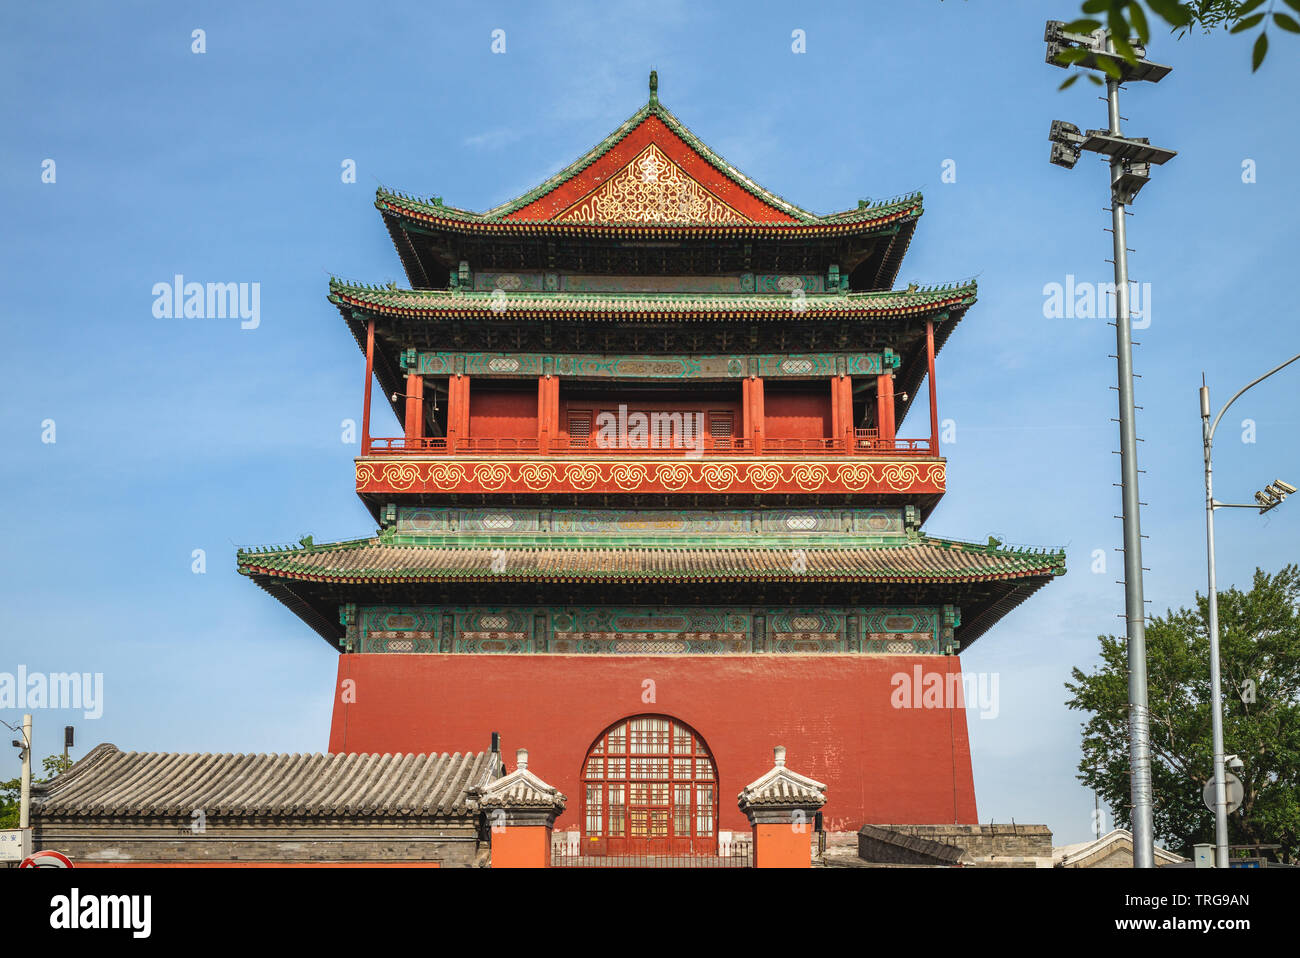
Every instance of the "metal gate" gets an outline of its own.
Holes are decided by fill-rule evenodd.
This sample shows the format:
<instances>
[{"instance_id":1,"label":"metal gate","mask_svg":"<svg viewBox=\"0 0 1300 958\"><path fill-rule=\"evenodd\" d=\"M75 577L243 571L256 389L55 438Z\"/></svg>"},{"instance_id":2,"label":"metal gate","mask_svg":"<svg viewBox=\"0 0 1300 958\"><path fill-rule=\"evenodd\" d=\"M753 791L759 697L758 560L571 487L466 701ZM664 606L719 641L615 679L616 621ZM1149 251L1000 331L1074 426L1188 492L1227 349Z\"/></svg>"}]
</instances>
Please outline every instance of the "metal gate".
<instances>
[{"instance_id":1,"label":"metal gate","mask_svg":"<svg viewBox=\"0 0 1300 958\"><path fill-rule=\"evenodd\" d=\"M601 734L589 750L583 769L584 794L582 856L681 856L717 854L716 802L717 790L716 766L705 742L688 726L665 715L643 715L620 721Z\"/></svg>"}]
</instances>

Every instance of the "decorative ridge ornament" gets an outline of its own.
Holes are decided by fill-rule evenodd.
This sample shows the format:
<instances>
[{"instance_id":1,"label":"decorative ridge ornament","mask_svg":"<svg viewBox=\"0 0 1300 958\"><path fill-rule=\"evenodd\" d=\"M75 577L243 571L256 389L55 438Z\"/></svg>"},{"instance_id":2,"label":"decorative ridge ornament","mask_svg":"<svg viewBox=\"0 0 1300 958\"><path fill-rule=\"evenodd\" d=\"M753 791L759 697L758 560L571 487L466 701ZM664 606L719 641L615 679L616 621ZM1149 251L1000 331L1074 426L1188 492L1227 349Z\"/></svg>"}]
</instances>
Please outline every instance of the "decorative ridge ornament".
<instances>
[{"instance_id":1,"label":"decorative ridge ornament","mask_svg":"<svg viewBox=\"0 0 1300 958\"><path fill-rule=\"evenodd\" d=\"M652 106L658 103L658 80L657 71L652 69L649 75L649 102Z\"/></svg>"},{"instance_id":2,"label":"decorative ridge ornament","mask_svg":"<svg viewBox=\"0 0 1300 958\"><path fill-rule=\"evenodd\" d=\"M766 773L742 789L738 796L739 809L748 816L752 823L784 823L800 817L815 814L826 802L826 784L792 771L786 765L786 748L777 745L774 749L774 766Z\"/></svg>"},{"instance_id":3,"label":"decorative ridge ornament","mask_svg":"<svg viewBox=\"0 0 1300 958\"><path fill-rule=\"evenodd\" d=\"M528 769L528 751L522 748L516 751L517 763L515 771L490 782L478 792L479 806L486 809L499 808L507 811L521 809L550 809L555 816L565 808L568 798Z\"/></svg>"}]
</instances>

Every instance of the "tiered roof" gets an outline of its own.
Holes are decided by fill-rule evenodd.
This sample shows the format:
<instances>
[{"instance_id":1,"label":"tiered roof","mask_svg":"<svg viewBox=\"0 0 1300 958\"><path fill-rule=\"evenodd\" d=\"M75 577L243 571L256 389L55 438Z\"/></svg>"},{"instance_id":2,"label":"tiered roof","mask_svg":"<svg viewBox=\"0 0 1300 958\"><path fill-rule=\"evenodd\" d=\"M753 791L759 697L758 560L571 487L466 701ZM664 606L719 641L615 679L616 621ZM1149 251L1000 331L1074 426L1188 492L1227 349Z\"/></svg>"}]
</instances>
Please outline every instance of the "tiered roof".
<instances>
[{"instance_id":1,"label":"tiered roof","mask_svg":"<svg viewBox=\"0 0 1300 958\"><path fill-rule=\"evenodd\" d=\"M544 539L518 544L503 536L465 537L458 545L394 544L384 537L279 549L240 550L238 569L292 609L332 645L344 634L335 614L341 601L388 601L397 593L411 600L448 595L448 589L493 589L503 583L528 583L548 586L553 601L562 602L562 591L601 596L607 601L633 597L652 585L700 585L714 589L739 582L766 584L773 599L777 588L804 595L813 588L853 590L862 584L915 596L915 601L958 602L964 611L955 637L964 648L1051 579L1065 572L1065 552L980 545L919 535L907 541L885 542L841 536L835 546L821 548L806 540L783 542L719 543L716 547L674 544L667 536L654 542L598 547L547 545ZM798 572L791 565L792 548L800 549L803 561Z\"/></svg>"},{"instance_id":2,"label":"tiered roof","mask_svg":"<svg viewBox=\"0 0 1300 958\"><path fill-rule=\"evenodd\" d=\"M456 254L482 268L495 257L491 242L509 240L508 254L517 270L522 262L555 263L567 241L671 240L688 244L696 240L727 247L732 240L750 243L744 258L764 262L763 244L792 244L827 263L838 262L859 289L879 289L892 285L923 208L919 192L879 202L859 201L858 207L827 215L816 215L770 192L708 147L658 100L656 75L652 73L650 100L579 159L525 194L482 213L449 206L439 197L424 198L380 188L375 199L414 287L440 286Z\"/></svg>"}]
</instances>

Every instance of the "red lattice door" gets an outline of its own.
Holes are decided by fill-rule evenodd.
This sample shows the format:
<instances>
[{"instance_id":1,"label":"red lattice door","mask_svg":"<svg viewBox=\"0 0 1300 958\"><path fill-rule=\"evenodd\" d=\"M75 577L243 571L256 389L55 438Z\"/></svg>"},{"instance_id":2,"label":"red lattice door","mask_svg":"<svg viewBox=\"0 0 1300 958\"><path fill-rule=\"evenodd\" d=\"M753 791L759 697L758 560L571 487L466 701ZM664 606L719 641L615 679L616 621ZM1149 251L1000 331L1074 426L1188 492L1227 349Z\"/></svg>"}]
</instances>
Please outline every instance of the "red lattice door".
<instances>
[{"instance_id":1,"label":"red lattice door","mask_svg":"<svg viewBox=\"0 0 1300 958\"><path fill-rule=\"evenodd\" d=\"M717 782L715 765L706 744L689 726L664 716L640 716L622 721L604 732L590 748L584 767L584 855L677 854L717 854L716 811Z\"/></svg>"}]
</instances>

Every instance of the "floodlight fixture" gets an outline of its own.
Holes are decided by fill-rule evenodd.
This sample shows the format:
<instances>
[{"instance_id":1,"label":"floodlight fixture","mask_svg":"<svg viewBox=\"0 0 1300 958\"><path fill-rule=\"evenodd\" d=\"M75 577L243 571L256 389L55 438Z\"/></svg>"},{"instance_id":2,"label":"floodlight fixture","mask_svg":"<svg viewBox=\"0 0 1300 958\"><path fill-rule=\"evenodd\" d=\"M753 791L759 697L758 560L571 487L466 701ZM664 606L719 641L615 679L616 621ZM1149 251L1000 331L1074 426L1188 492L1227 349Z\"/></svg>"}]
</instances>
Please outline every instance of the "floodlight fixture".
<instances>
[{"instance_id":1,"label":"floodlight fixture","mask_svg":"<svg viewBox=\"0 0 1300 958\"><path fill-rule=\"evenodd\" d=\"M1066 121L1056 120L1051 123L1049 138L1052 144L1049 160L1052 164L1071 169L1076 163L1080 155L1080 149L1084 139L1077 126Z\"/></svg>"},{"instance_id":2,"label":"floodlight fixture","mask_svg":"<svg viewBox=\"0 0 1300 958\"><path fill-rule=\"evenodd\" d=\"M1066 24L1060 21L1047 21L1044 37L1047 46L1046 63L1065 69L1074 66L1106 72L1102 64L1108 64L1121 82L1137 81L1158 82L1171 72L1171 67L1145 60L1145 48L1139 41L1130 39L1129 43L1138 60L1131 63L1120 54L1106 49L1107 32L1103 27L1087 35L1065 30ZM1086 50L1082 57L1063 57L1067 50Z\"/></svg>"}]
</instances>

